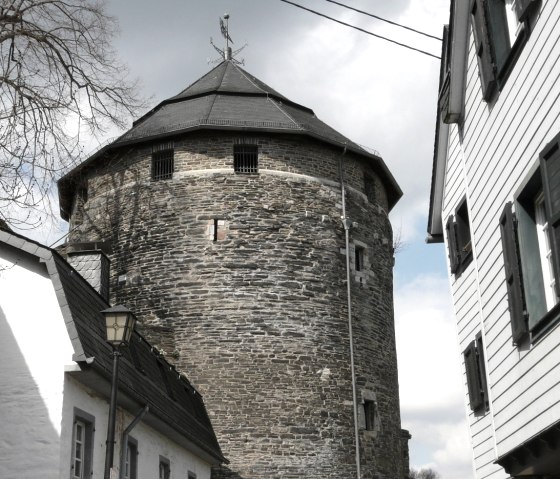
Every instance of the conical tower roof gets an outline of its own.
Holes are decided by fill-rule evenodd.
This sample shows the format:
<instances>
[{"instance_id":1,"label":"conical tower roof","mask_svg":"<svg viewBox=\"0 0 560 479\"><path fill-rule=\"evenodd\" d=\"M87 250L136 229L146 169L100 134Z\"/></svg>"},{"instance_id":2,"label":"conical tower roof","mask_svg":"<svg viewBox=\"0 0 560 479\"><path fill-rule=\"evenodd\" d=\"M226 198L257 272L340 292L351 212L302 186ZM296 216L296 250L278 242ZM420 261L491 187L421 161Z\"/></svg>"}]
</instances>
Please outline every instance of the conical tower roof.
<instances>
[{"instance_id":1,"label":"conical tower roof","mask_svg":"<svg viewBox=\"0 0 560 479\"><path fill-rule=\"evenodd\" d=\"M332 143L344 145L362 153L370 154L324 123L315 116L313 110L293 102L241 68L232 61L224 61L205 75L178 94L162 102L152 110L134 123L133 128L117 140L116 145L140 141L179 133L187 130L204 128L237 129L241 128L259 131L280 131L310 135Z\"/></svg>"},{"instance_id":2,"label":"conical tower roof","mask_svg":"<svg viewBox=\"0 0 560 479\"><path fill-rule=\"evenodd\" d=\"M89 165L110 149L132 144L157 140L182 134L195 130L235 130L297 134L308 136L369 158L376 164L376 168L384 181L388 192L389 208L393 206L403 194L394 178L378 154L370 152L347 138L317 118L311 109L293 102L241 68L231 60L225 60L178 94L163 101L133 124L132 128L112 143L108 144L62 178L59 182L59 191L62 209L66 190L73 189L71 183L77 172Z\"/></svg>"}]
</instances>

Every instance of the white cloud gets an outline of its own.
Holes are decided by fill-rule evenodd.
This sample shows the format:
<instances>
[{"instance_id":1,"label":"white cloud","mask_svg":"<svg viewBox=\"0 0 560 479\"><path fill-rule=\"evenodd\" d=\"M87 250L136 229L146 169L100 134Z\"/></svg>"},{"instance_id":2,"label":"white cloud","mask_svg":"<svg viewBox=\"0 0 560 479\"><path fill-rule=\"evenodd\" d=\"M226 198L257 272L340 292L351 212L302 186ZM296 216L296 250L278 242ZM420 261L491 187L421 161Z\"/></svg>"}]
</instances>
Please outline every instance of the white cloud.
<instances>
[{"instance_id":1,"label":"white cloud","mask_svg":"<svg viewBox=\"0 0 560 479\"><path fill-rule=\"evenodd\" d=\"M429 466L435 469L446 479L463 479L471 475L471 452L465 417L464 394L454 318L450 300L448 279L444 276L422 275L398 287L395 292L395 311L402 421L403 427L409 430L413 437L410 444L412 465L417 468Z\"/></svg>"}]
</instances>

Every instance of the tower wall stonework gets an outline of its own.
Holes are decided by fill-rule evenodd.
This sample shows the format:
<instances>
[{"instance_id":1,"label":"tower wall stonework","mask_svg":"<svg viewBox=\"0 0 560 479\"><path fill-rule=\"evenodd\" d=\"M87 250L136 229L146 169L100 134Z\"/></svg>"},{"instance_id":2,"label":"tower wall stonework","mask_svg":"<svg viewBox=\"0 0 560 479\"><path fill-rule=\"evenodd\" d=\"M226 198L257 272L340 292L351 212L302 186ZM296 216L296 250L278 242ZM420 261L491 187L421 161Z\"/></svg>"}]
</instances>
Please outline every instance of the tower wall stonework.
<instances>
[{"instance_id":1,"label":"tower wall stonework","mask_svg":"<svg viewBox=\"0 0 560 479\"><path fill-rule=\"evenodd\" d=\"M314 140L289 135L215 132L197 132L175 139L175 171L171 180L150 181L151 143L114 151L81 174L82 199L72 213L69 242L104 241L111 243L111 303L121 303L134 310L140 320L142 331L181 367L203 395L219 441L230 464L214 472L215 477L258 478L356 478L353 411L346 289L346 258L338 161L344 164L347 215L356 225L350 232L350 246L353 325L358 403L374 401L375 421L371 430L360 429L362 478L403 478L406 471L401 438L392 295L393 246L384 186L368 160ZM259 144L259 174L243 175L233 173L233 144L241 139ZM356 248L361 249L365 263L359 272L355 269ZM374 181L375 199L363 184L365 173Z\"/></svg>"}]
</instances>

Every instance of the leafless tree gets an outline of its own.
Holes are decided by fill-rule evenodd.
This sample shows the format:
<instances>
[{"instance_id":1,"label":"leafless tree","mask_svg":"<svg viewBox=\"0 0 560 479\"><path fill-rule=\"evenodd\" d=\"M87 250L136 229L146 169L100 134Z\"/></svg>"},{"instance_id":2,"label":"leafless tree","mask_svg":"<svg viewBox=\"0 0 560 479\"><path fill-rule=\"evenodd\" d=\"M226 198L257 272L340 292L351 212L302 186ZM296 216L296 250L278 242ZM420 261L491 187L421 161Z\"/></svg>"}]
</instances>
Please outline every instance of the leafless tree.
<instances>
[{"instance_id":1,"label":"leafless tree","mask_svg":"<svg viewBox=\"0 0 560 479\"><path fill-rule=\"evenodd\" d=\"M112 44L115 35L118 30L116 20L107 13L105 3L97 0L0 0L0 219L16 227L35 227L45 218L37 214L48 207L55 179L79 158L81 134L98 136L112 126L124 127L124 121L140 106L135 83L129 81L127 68L117 59Z\"/></svg>"},{"instance_id":2,"label":"leafless tree","mask_svg":"<svg viewBox=\"0 0 560 479\"><path fill-rule=\"evenodd\" d=\"M423 468L419 470L414 470L416 469L411 468L409 474L409 479L439 479L441 476L437 472L430 468Z\"/></svg>"}]
</instances>

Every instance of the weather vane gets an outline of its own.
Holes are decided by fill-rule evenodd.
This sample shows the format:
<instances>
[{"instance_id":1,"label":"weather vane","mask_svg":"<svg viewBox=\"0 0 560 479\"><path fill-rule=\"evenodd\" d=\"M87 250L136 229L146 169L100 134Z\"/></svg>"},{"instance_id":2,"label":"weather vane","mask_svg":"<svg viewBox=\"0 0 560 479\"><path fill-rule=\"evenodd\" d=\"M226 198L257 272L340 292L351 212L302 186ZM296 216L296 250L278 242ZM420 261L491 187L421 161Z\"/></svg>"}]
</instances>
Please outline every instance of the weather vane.
<instances>
[{"instance_id":1,"label":"weather vane","mask_svg":"<svg viewBox=\"0 0 560 479\"><path fill-rule=\"evenodd\" d=\"M225 12L224 16L219 18L220 29L221 33L225 40L225 45L224 49L217 47L213 42L212 36L210 39L210 42L213 47L220 55L219 59L212 60L208 60L209 63L216 63L220 62L224 60L234 62L235 64L239 64L244 65L244 59L239 60L234 57L247 46L247 43L237 50L233 51L229 45L234 43L229 33L229 14Z\"/></svg>"}]
</instances>

